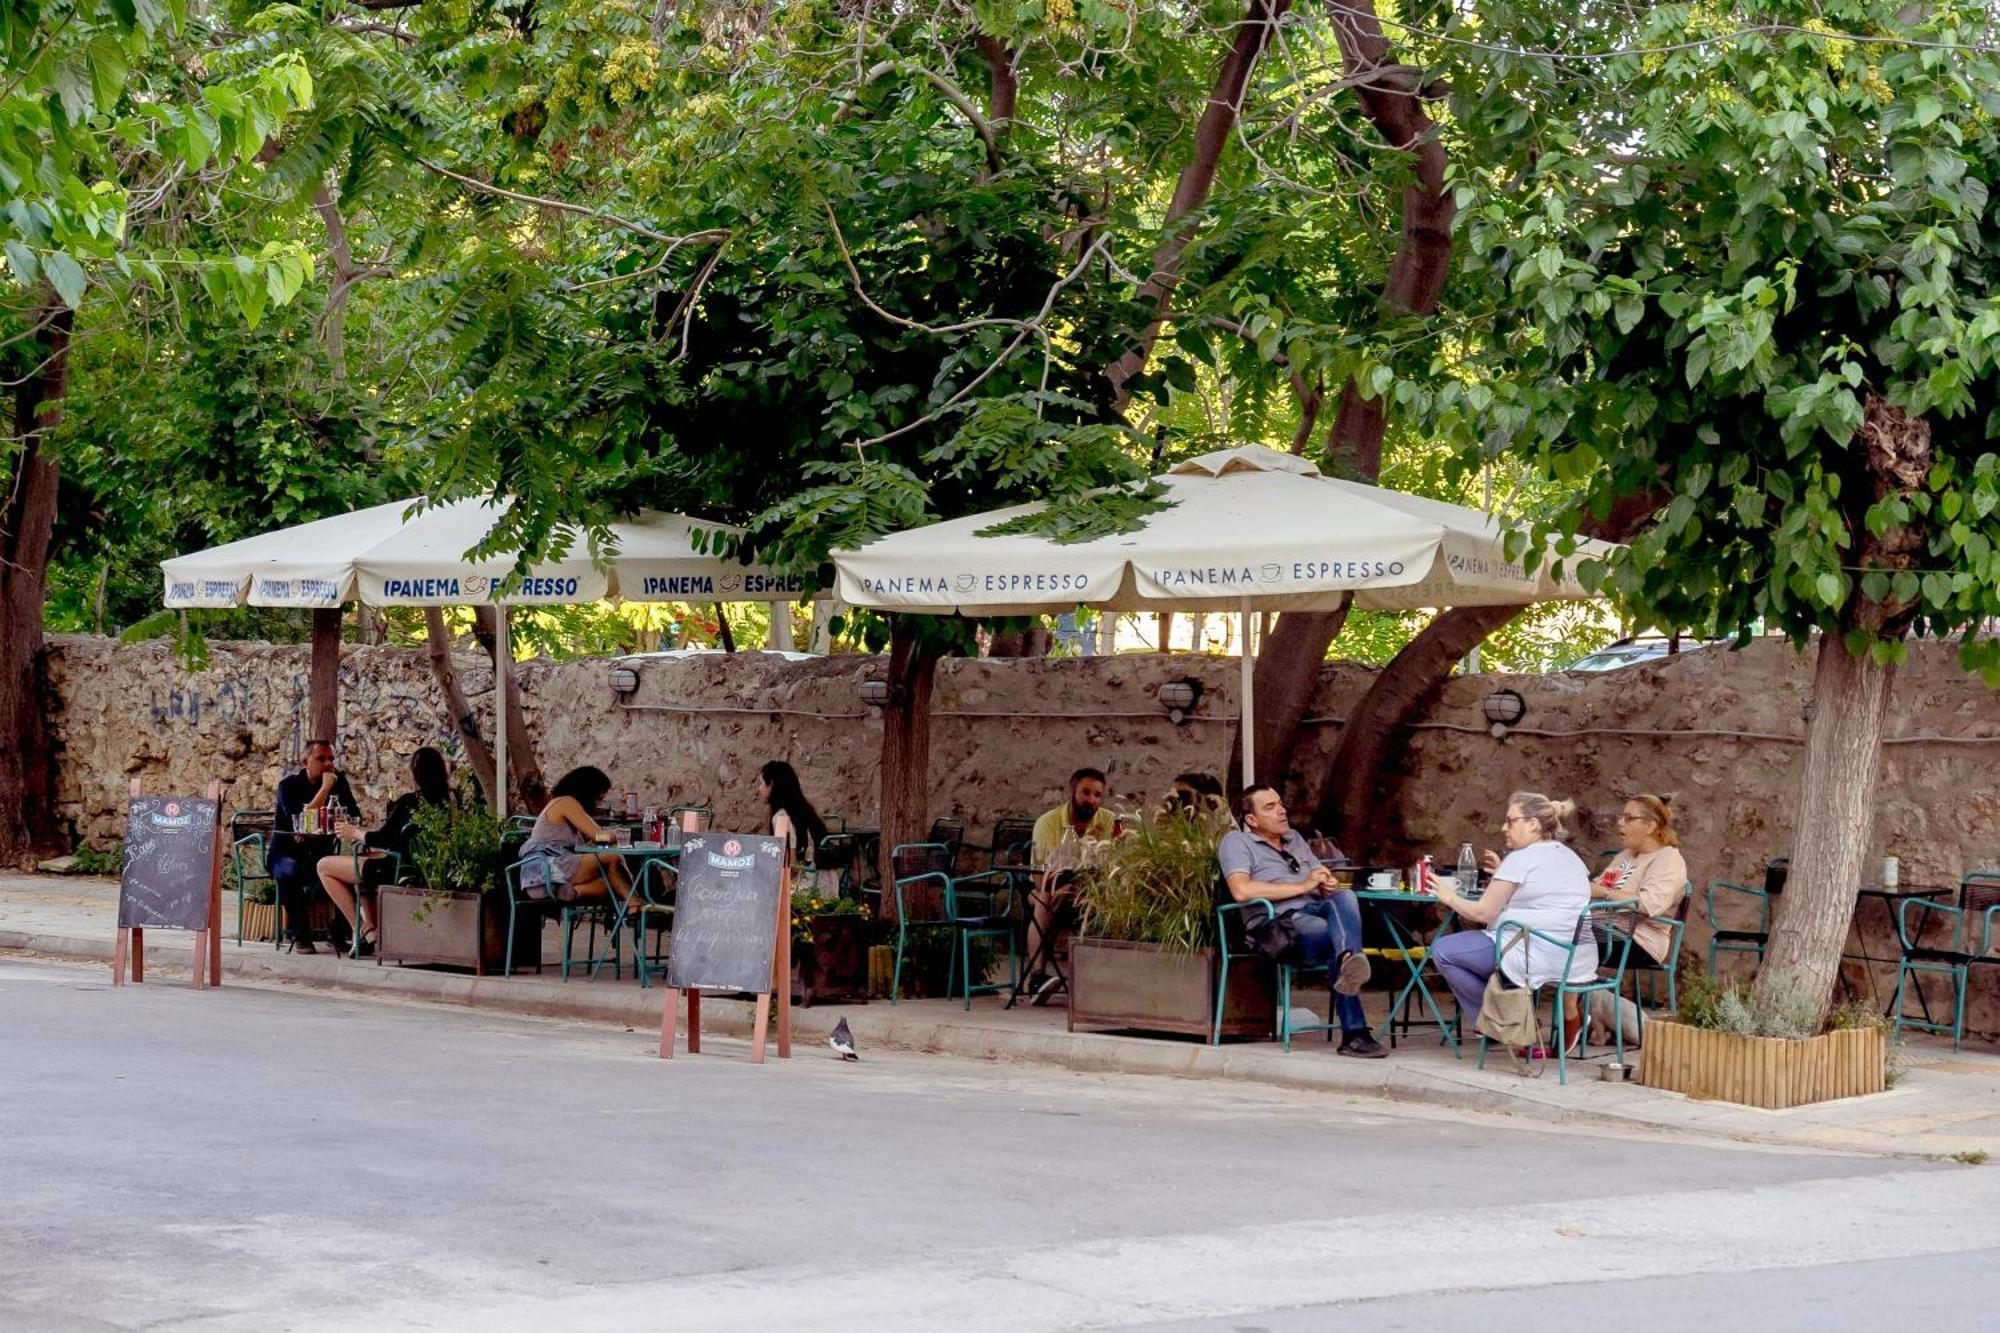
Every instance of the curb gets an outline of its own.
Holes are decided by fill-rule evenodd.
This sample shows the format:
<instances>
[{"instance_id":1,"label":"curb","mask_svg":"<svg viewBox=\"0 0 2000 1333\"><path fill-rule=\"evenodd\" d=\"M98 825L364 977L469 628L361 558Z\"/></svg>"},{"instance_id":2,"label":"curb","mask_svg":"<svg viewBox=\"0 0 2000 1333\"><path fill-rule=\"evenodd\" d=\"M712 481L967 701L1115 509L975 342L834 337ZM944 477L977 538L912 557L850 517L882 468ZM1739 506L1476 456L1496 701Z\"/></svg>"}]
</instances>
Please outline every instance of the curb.
<instances>
[{"instance_id":1,"label":"curb","mask_svg":"<svg viewBox=\"0 0 2000 1333\"><path fill-rule=\"evenodd\" d=\"M1051 1031L939 1021L880 1003L792 1011L795 1048L822 1045L838 1018L846 1018L859 1046L1000 1062L1020 1062L1088 1074L1144 1075L1217 1080L1514 1117L1539 1122L1893 1158L1920 1158L1936 1154L1712 1125L1692 1125L1618 1109L1559 1105L1533 1088L1482 1087L1470 1064L1430 1069L1395 1060L1357 1061L1282 1051L1274 1046L1217 1046L1088 1032ZM659 1026L662 993L628 986L604 987L531 977L485 977L356 963L337 957L298 958L261 947L225 946L221 972L232 981L451 1005L508 1015L616 1024L647 1032ZM109 965L112 940L0 929L0 952ZM705 1033L747 1039L755 1011L749 1002L709 997L704 1004ZM156 970L184 980L192 964L192 941L169 938L147 948Z\"/></svg>"}]
</instances>

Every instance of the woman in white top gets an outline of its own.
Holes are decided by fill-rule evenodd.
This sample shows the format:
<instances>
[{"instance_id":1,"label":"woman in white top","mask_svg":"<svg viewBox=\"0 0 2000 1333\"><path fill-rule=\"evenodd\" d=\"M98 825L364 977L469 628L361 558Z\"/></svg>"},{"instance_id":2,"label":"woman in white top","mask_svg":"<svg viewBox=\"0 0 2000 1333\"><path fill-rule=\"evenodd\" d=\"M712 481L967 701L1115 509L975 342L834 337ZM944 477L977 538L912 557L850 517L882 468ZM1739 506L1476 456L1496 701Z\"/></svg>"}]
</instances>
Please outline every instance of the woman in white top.
<instances>
[{"instance_id":1,"label":"woman in white top","mask_svg":"<svg viewBox=\"0 0 2000 1333\"><path fill-rule=\"evenodd\" d=\"M1588 867L1562 840L1568 836L1562 820L1575 809L1573 802L1556 802L1539 793L1517 792L1510 797L1502 831L1509 850L1504 860L1489 850L1481 858L1492 879L1479 898L1463 897L1449 878L1438 882L1437 896L1463 920L1487 929L1458 931L1432 943L1431 955L1453 991L1463 1018L1462 1035L1469 1037L1478 1022L1486 983L1494 968L1496 927L1512 921L1559 940L1577 939L1568 979L1586 982L1596 975L1597 947L1591 931L1580 928L1581 916L1591 899ZM1507 948L1502 963L1503 974L1510 983L1537 988L1559 980L1564 956L1562 947L1532 936L1524 944ZM1517 932L1507 932L1510 946Z\"/></svg>"}]
</instances>

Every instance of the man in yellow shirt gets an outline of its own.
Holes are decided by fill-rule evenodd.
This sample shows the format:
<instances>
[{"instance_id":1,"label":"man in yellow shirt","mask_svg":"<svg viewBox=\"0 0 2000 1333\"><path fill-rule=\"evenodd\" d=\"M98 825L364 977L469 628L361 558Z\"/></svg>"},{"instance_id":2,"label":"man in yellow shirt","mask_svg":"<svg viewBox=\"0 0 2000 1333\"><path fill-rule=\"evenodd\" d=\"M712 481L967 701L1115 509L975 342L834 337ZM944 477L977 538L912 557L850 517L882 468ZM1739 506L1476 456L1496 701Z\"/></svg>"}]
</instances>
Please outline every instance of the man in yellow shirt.
<instances>
[{"instance_id":1,"label":"man in yellow shirt","mask_svg":"<svg viewBox=\"0 0 2000 1333\"><path fill-rule=\"evenodd\" d=\"M1042 873L1038 889L1031 898L1032 912L1027 935L1027 961L1032 973L1024 987L1038 1005L1063 982L1053 949L1058 912L1066 912L1073 898L1071 874L1079 860L1077 844L1086 839L1108 841L1118 832L1115 817L1104 806L1109 784L1102 770L1084 766L1070 775L1067 801L1039 817L1033 829L1033 866Z\"/></svg>"},{"instance_id":2,"label":"man in yellow shirt","mask_svg":"<svg viewBox=\"0 0 2000 1333\"><path fill-rule=\"evenodd\" d=\"M1093 767L1077 769L1070 777L1067 802L1041 815L1033 829L1033 864L1038 869L1049 869L1063 843L1066 832L1078 839L1108 840L1114 836L1115 820L1111 812L1103 808L1108 794L1108 783L1102 771Z\"/></svg>"}]
</instances>

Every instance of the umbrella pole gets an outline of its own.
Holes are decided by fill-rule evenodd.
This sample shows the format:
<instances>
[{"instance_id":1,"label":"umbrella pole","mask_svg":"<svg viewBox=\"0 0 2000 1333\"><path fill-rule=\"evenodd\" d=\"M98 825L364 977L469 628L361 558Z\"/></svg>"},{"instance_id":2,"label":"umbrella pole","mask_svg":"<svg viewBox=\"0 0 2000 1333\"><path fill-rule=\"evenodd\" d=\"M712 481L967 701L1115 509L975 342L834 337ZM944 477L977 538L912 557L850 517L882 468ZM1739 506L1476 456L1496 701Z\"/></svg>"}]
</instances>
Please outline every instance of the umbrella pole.
<instances>
[{"instance_id":1,"label":"umbrella pole","mask_svg":"<svg viewBox=\"0 0 2000 1333\"><path fill-rule=\"evenodd\" d=\"M508 792L509 788L507 706L508 684L511 662L510 624L507 605L495 603L496 636L495 681L496 712L494 752L495 760L495 789L493 801L497 817L504 825L508 815Z\"/></svg>"},{"instance_id":2,"label":"umbrella pole","mask_svg":"<svg viewBox=\"0 0 2000 1333\"><path fill-rule=\"evenodd\" d=\"M1253 636L1255 627L1250 600L1247 596L1241 599L1239 617L1241 719L1242 781L1246 789L1255 783L1254 756L1254 687L1255 647Z\"/></svg>"}]
</instances>

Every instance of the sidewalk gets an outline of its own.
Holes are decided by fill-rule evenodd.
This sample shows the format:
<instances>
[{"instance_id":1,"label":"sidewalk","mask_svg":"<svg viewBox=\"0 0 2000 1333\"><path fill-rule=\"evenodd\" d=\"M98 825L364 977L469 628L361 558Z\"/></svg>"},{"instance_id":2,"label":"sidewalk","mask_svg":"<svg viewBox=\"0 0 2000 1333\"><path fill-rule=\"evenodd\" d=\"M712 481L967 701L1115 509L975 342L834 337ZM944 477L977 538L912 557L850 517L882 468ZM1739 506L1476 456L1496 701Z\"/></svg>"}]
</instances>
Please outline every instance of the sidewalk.
<instances>
[{"instance_id":1,"label":"sidewalk","mask_svg":"<svg viewBox=\"0 0 2000 1333\"><path fill-rule=\"evenodd\" d=\"M1003 1009L994 997L980 997L968 1013L961 1001L912 1001L794 1009L795 1044L821 1045L837 1020L846 1017L861 1051L883 1047L1054 1065L1082 1072L1232 1079L1341 1095L1426 1103L1578 1126L1886 1155L2000 1154L2000 1056L1916 1037L1905 1044L1898 1086L1882 1094L1782 1112L1697 1101L1627 1083L1600 1082L1595 1064L1573 1068L1569 1086L1517 1077L1502 1057L1477 1070L1471 1050L1459 1061L1422 1033L1381 1062L1339 1058L1317 1035L1299 1040L1288 1054L1272 1043L1212 1047L1188 1040L1067 1032L1061 1007ZM654 1028L661 1019L661 992L610 978L490 977L389 966L325 955L300 957L233 940L234 903L225 895L223 965L226 983L334 989L528 1015ZM62 959L109 962L115 932L116 882L106 879L0 874L0 951ZM186 980L193 936L163 930L147 935L148 982ZM712 1000L704 1005L704 1030L739 1036L749 1033L750 1005Z\"/></svg>"}]
</instances>

